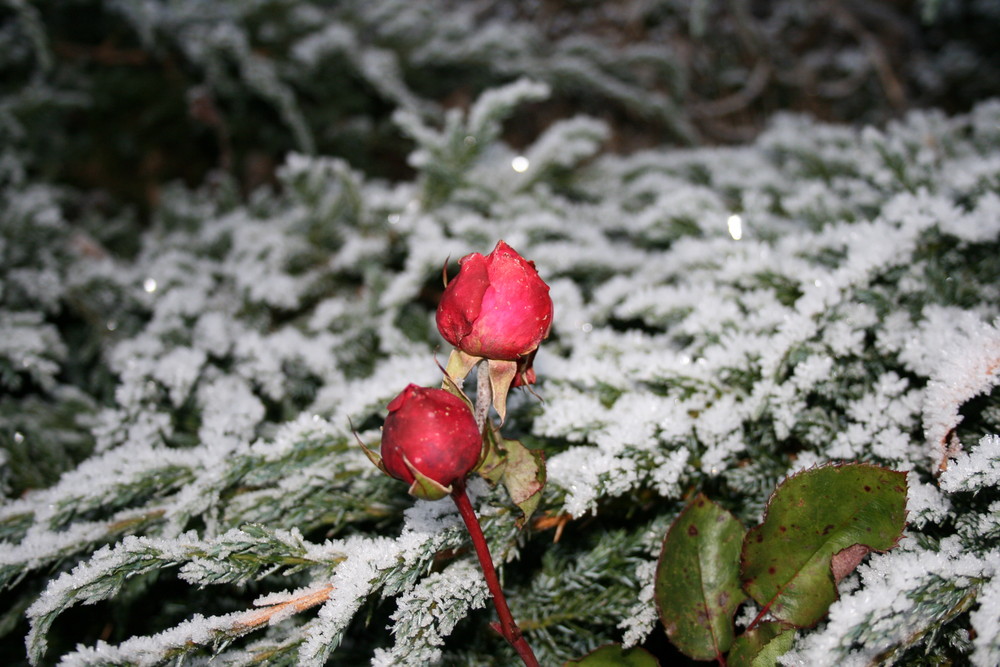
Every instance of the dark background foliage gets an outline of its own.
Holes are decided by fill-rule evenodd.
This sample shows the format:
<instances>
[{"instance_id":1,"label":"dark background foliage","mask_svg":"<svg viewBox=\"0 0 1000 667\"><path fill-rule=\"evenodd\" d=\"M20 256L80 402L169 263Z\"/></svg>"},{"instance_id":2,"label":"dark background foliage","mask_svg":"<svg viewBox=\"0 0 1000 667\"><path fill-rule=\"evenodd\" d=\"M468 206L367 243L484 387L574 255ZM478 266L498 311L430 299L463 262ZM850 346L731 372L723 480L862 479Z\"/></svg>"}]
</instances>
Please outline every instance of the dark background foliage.
<instances>
[{"instance_id":1,"label":"dark background foliage","mask_svg":"<svg viewBox=\"0 0 1000 667\"><path fill-rule=\"evenodd\" d=\"M291 57L297 42L322 26L336 24L354 32L356 49L392 54L407 88L431 107L465 107L481 91L525 74L548 81L556 94L507 122L507 140L515 145L529 141L551 120L581 112L600 117L613 127L612 147L623 152L664 143L708 144L751 141L776 111L803 111L827 121L882 124L913 108L936 107L953 114L1000 90L1000 52L995 47L1000 11L996 3L972 0L783 2L640 0L619 3L578 0L413 3L408 15L395 15L402 5L371 11L358 2L290 2L206 3L201 14L169 16L143 33L123 4L90 0L44 0L17 11L17 3L0 9L5 45L1 89L10 118L4 133L34 156L38 176L97 192L89 204L129 203L149 212L164 182L179 178L193 186L217 168L234 173L247 191L273 181L274 169L289 149L341 156L370 175L398 179L411 175L405 159L411 146L390 121L396 105L348 49L329 53L312 69ZM273 95L253 84L242 60L248 54L272 66L285 90ZM223 39L208 39L201 50L193 43L228 26L237 28L247 43L228 47ZM476 44L474 39L499 28L512 38L504 53L488 37ZM280 104L295 105L305 129L292 127ZM449 11L463 19L448 23ZM663 103L642 98L655 93ZM304 21L306 7L317 14Z\"/></svg>"}]
</instances>

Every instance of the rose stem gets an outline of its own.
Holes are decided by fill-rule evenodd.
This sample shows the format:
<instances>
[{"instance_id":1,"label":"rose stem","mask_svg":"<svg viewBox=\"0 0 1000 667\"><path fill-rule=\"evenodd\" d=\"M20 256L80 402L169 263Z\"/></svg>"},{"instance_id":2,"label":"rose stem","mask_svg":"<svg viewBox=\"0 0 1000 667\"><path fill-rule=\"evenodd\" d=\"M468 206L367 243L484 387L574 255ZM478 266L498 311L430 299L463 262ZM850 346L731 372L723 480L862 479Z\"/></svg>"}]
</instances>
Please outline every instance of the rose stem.
<instances>
[{"instance_id":1,"label":"rose stem","mask_svg":"<svg viewBox=\"0 0 1000 667\"><path fill-rule=\"evenodd\" d=\"M508 606L493 564L486 540L465 489L465 479L453 483L452 497L467 527L494 602L500 622L498 629L504 637L518 653L526 667L538 667L538 663L529 644L516 624ZM474 415L481 432L485 429L492 401L492 388L487 361L480 361L477 370L477 391Z\"/></svg>"},{"instance_id":2,"label":"rose stem","mask_svg":"<svg viewBox=\"0 0 1000 667\"><path fill-rule=\"evenodd\" d=\"M465 479L453 482L454 489L451 495L462 517L469 532L495 606L499 617L499 629L504 637L518 653L526 667L538 667L539 663L535 657L531 648L512 616L495 570L486 540L465 489Z\"/></svg>"}]
</instances>

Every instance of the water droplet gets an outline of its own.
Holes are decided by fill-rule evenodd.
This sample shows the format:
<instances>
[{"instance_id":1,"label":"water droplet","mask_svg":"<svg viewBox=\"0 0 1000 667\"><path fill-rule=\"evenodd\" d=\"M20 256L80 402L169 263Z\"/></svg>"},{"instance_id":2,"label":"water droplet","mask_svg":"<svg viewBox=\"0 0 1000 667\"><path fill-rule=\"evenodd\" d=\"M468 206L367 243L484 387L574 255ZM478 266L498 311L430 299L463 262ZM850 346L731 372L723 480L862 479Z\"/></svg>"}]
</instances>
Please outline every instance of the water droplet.
<instances>
[{"instance_id":1,"label":"water droplet","mask_svg":"<svg viewBox=\"0 0 1000 667\"><path fill-rule=\"evenodd\" d=\"M734 240L740 240L742 237L742 218L737 214L733 214L728 217L727 222L728 231Z\"/></svg>"},{"instance_id":2,"label":"water droplet","mask_svg":"<svg viewBox=\"0 0 1000 667\"><path fill-rule=\"evenodd\" d=\"M24 440L24 436L21 432L17 431L16 430L13 436L14 442L18 444L22 443Z\"/></svg>"},{"instance_id":3,"label":"water droplet","mask_svg":"<svg viewBox=\"0 0 1000 667\"><path fill-rule=\"evenodd\" d=\"M145 279L143 283L143 289L148 293L152 293L156 291L158 286L155 279L150 277Z\"/></svg>"},{"instance_id":4,"label":"water droplet","mask_svg":"<svg viewBox=\"0 0 1000 667\"><path fill-rule=\"evenodd\" d=\"M511 162L511 167L515 172L522 173L528 170L530 166L529 160L524 156L518 156L513 158Z\"/></svg>"},{"instance_id":5,"label":"water droplet","mask_svg":"<svg viewBox=\"0 0 1000 667\"><path fill-rule=\"evenodd\" d=\"M593 326L590 322L586 322L581 325L581 330L585 333L589 333L593 330Z\"/></svg>"},{"instance_id":6,"label":"water droplet","mask_svg":"<svg viewBox=\"0 0 1000 667\"><path fill-rule=\"evenodd\" d=\"M107 321L106 326L107 330L110 331L114 331L118 328L118 324L117 321L112 319L112 320Z\"/></svg>"},{"instance_id":7,"label":"water droplet","mask_svg":"<svg viewBox=\"0 0 1000 667\"><path fill-rule=\"evenodd\" d=\"M387 216L387 222L391 225L396 225L400 220L400 215L398 214L394 213Z\"/></svg>"},{"instance_id":8,"label":"water droplet","mask_svg":"<svg viewBox=\"0 0 1000 667\"><path fill-rule=\"evenodd\" d=\"M476 144L477 142L476 137L471 135L467 135L464 139L465 144L471 146Z\"/></svg>"}]
</instances>

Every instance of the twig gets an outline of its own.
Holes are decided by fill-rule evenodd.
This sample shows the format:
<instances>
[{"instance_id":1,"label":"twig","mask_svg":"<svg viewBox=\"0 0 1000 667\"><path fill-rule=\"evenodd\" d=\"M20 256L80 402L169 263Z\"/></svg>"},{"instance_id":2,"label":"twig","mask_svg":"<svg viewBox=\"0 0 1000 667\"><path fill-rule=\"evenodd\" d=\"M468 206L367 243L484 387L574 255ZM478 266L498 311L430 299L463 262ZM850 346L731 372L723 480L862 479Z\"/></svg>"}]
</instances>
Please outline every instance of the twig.
<instances>
[{"instance_id":1,"label":"twig","mask_svg":"<svg viewBox=\"0 0 1000 667\"><path fill-rule=\"evenodd\" d=\"M236 622L234 629L252 629L269 622L274 615L285 610L289 607L293 607L295 612L301 612L324 602L329 599L330 595L334 588L331 584L319 589L308 592L301 596L263 608L259 610L246 612L247 619Z\"/></svg>"}]
</instances>

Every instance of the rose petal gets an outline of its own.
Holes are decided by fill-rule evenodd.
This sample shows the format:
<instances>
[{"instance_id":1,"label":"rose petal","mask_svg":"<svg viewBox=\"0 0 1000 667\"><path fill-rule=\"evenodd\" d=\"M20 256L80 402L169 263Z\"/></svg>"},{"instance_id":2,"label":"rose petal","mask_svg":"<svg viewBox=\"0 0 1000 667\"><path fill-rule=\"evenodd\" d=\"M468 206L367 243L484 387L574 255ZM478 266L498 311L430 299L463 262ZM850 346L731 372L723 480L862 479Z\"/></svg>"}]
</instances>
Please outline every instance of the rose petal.
<instances>
[{"instance_id":1,"label":"rose petal","mask_svg":"<svg viewBox=\"0 0 1000 667\"><path fill-rule=\"evenodd\" d=\"M472 330L473 324L480 314L483 296L489 286L486 257L478 253L473 253L460 260L460 272L447 286L440 302L436 315L437 326L442 335L448 342L457 347L462 347L462 341Z\"/></svg>"}]
</instances>

